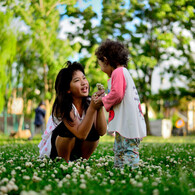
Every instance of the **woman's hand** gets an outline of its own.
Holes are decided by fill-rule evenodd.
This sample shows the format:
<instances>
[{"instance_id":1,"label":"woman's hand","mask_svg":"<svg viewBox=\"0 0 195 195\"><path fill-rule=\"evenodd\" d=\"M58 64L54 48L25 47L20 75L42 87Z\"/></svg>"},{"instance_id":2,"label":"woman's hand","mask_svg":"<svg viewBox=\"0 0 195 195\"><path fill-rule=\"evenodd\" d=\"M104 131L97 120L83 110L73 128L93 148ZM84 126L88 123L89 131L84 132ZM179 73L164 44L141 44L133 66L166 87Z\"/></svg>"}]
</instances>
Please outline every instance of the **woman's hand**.
<instances>
[{"instance_id":1,"label":"woman's hand","mask_svg":"<svg viewBox=\"0 0 195 195\"><path fill-rule=\"evenodd\" d=\"M106 96L105 95L105 90L100 90L98 91L92 95L92 100L95 105L94 106L97 110L101 108L103 105L102 101L102 97Z\"/></svg>"}]
</instances>

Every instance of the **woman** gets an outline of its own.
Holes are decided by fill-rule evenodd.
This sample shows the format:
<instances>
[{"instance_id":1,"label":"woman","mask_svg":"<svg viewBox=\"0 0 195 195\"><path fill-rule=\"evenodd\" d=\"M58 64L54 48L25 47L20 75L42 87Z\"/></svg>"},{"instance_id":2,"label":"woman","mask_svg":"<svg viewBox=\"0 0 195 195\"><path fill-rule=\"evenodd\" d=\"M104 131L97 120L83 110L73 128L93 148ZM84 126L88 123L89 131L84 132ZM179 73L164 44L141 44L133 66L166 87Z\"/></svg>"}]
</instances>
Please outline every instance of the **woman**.
<instances>
[{"instance_id":1,"label":"woman","mask_svg":"<svg viewBox=\"0 0 195 195\"><path fill-rule=\"evenodd\" d=\"M42 137L43 139L39 145L40 151L40 156L48 155L52 160L58 156L64 158L67 162L69 161L75 160L81 157L87 159L89 158L96 148L99 141L99 137L104 135L106 132L107 126L105 117L102 106L101 104L95 104L94 102L95 96L89 97L89 84L85 76L84 70L81 64L76 62L72 63L67 61L67 67L60 70L59 74L57 76L55 84L56 97L55 101L53 105L52 114L48 122L47 128ZM104 96L104 90L101 90L95 94L99 96ZM54 130L54 122L57 125Z\"/></svg>"}]
</instances>

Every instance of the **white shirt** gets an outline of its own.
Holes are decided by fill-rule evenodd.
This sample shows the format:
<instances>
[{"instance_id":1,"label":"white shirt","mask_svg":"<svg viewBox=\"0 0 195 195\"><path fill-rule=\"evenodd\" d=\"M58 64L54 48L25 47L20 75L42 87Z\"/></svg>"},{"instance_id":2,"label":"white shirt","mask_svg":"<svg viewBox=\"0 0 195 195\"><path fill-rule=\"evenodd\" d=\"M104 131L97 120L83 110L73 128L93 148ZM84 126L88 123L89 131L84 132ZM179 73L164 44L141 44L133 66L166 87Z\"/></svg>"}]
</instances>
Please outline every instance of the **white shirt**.
<instances>
[{"instance_id":1,"label":"white shirt","mask_svg":"<svg viewBox=\"0 0 195 195\"><path fill-rule=\"evenodd\" d=\"M122 136L126 138L132 139L137 138L142 138L146 136L146 126L144 117L142 112L141 107L139 96L133 80L128 70L123 67L119 67L113 71L111 77L108 81L108 91L109 91L108 95L102 98L103 103L106 110L109 111L109 117L108 132L118 132Z\"/></svg>"}]
</instances>

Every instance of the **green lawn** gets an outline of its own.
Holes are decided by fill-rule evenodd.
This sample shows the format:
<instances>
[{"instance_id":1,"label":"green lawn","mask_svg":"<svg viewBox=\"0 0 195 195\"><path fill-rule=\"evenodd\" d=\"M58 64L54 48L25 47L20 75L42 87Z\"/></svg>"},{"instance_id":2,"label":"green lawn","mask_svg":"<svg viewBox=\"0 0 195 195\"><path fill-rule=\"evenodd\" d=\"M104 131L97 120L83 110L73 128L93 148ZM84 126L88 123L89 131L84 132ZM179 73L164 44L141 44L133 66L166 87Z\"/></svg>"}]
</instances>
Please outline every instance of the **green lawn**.
<instances>
[{"instance_id":1,"label":"green lawn","mask_svg":"<svg viewBox=\"0 0 195 195\"><path fill-rule=\"evenodd\" d=\"M195 194L195 168L194 164L195 156L195 137L185 136L187 137L173 137L170 139L164 139L160 137L152 137L148 136L144 138L140 145L140 167L136 170L131 170L127 167L121 170L113 168L113 164L114 154L112 148L115 137L107 136L102 137L96 150L88 161L80 159L74 162L67 164L64 160L60 159L56 161L52 161L46 158L41 161L38 157L38 149L37 145L40 141L40 135L36 135L35 139L31 141L20 139L19 140L0 135L0 194L19 194L23 195L28 194L96 194L150 194L154 195L163 194L184 194Z\"/></svg>"}]
</instances>

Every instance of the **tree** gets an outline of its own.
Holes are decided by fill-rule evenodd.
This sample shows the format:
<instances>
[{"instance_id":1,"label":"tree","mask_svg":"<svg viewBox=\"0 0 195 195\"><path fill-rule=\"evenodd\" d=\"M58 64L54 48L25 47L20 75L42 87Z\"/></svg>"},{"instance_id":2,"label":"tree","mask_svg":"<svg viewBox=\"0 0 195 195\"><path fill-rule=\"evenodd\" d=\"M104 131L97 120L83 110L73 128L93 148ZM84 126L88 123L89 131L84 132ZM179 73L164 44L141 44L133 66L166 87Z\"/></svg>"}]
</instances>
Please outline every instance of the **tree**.
<instances>
[{"instance_id":1,"label":"tree","mask_svg":"<svg viewBox=\"0 0 195 195\"><path fill-rule=\"evenodd\" d=\"M14 17L20 18L20 21L23 21L28 30L26 34L24 33L18 38L17 57L16 61L17 63L17 73L18 83L22 84L22 95L26 103L30 99L35 98L36 102L40 101L40 99L45 99L46 103L47 113L46 122L51 112L51 105L55 97L54 95L54 83L56 75L70 56L79 49L79 45L77 44L71 46L68 39L66 40L62 40L58 37L59 29L59 25L60 19L59 12L57 6L61 4L75 4L76 1L70 1L66 0L62 1L49 0L51 1L41 0L33 0L31 1L13 1L7 4L8 9L14 9Z\"/></svg>"},{"instance_id":2,"label":"tree","mask_svg":"<svg viewBox=\"0 0 195 195\"><path fill-rule=\"evenodd\" d=\"M13 16L12 15L9 11L4 12L0 12L0 68L0 76L1 80L0 85L0 112L1 112L8 101L9 96L10 98L12 88L12 84L11 80L12 74L12 65L16 52L16 37L13 31L14 30L10 28L11 22Z\"/></svg>"}]
</instances>

